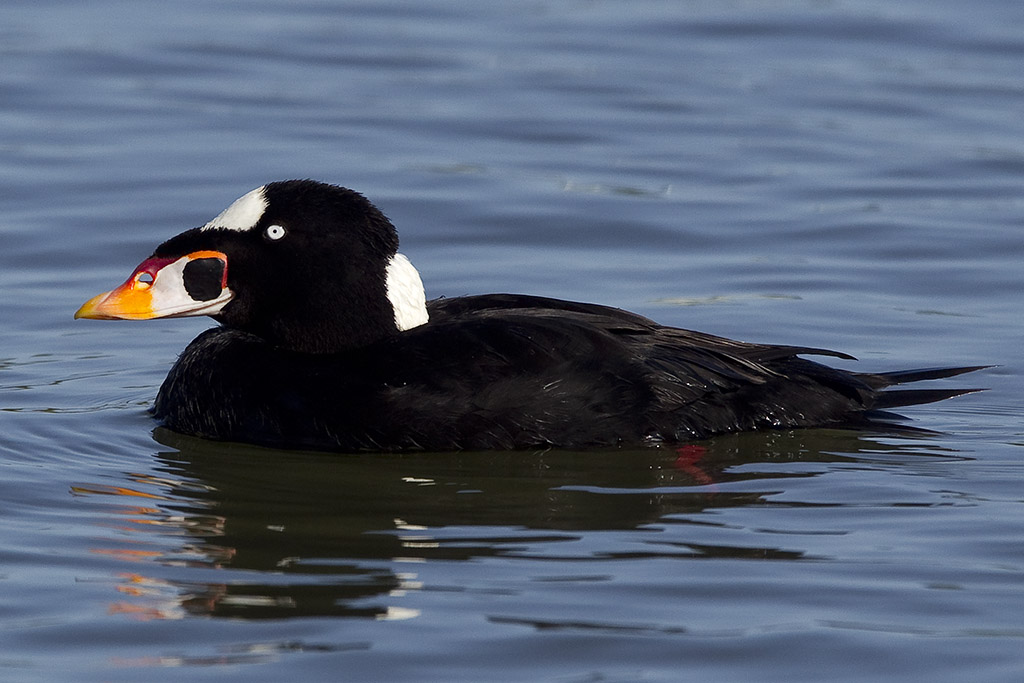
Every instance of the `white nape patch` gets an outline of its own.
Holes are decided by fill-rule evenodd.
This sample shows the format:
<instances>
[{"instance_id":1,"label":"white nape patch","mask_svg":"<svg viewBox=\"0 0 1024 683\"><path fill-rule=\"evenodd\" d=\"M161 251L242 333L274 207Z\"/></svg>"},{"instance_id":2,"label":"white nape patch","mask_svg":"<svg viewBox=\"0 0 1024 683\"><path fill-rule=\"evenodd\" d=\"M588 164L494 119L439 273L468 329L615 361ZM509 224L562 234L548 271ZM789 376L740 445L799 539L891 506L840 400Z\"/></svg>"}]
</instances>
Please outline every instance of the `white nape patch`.
<instances>
[{"instance_id":1,"label":"white nape patch","mask_svg":"<svg viewBox=\"0 0 1024 683\"><path fill-rule=\"evenodd\" d=\"M386 282L387 296L393 307L395 323L399 330L407 330L428 322L428 315L426 307L425 293L419 273L406 256L397 252L389 261L386 270Z\"/></svg>"},{"instance_id":2,"label":"white nape patch","mask_svg":"<svg viewBox=\"0 0 1024 683\"><path fill-rule=\"evenodd\" d=\"M240 231L250 230L255 226L263 215L268 205L264 192L266 186L261 186L240 197L236 200L221 213L202 227L203 230L218 228Z\"/></svg>"}]
</instances>

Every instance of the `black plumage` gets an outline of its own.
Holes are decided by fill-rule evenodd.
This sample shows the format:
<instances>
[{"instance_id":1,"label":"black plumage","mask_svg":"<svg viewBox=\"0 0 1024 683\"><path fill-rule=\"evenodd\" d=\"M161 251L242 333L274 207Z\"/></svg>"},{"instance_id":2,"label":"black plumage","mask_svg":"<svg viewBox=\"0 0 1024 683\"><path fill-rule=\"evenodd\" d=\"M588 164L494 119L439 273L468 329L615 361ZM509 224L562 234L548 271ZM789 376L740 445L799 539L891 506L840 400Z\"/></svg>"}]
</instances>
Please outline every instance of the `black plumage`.
<instances>
[{"instance_id":1,"label":"black plumage","mask_svg":"<svg viewBox=\"0 0 1024 683\"><path fill-rule=\"evenodd\" d=\"M372 204L350 190L310 181L286 181L261 188L266 207L252 226L226 228L213 224L184 233L160 246L152 257L162 262L207 249L226 255L226 271L211 267L234 297L213 315L224 324L201 334L185 349L160 389L152 413L170 429L197 436L278 446L339 450L580 448L688 441L726 432L779 428L861 424L890 408L945 399L966 392L962 389L886 390L896 384L949 377L978 368L969 367L872 374L847 372L805 359L803 355L850 356L821 349L746 343L661 325L639 315L608 307L529 296L500 294L434 300L425 304L430 321L401 330L386 270L398 247L394 228ZM193 283L207 298L216 293Z\"/></svg>"},{"instance_id":2,"label":"black plumage","mask_svg":"<svg viewBox=\"0 0 1024 683\"><path fill-rule=\"evenodd\" d=\"M315 355L282 350L255 336L226 327L210 329L188 346L160 389L153 412L171 429L201 436L285 446L354 450L520 449L553 446L570 448L648 444L705 438L718 433L774 428L861 424L877 410L944 399L964 392L958 389L881 391L894 383L953 376L976 368L941 369L888 375L849 373L801 358L797 354L845 355L816 349L750 344L658 325L646 318L613 308L527 296L487 295L430 301L430 323L357 349L335 354Z\"/></svg>"}]
</instances>

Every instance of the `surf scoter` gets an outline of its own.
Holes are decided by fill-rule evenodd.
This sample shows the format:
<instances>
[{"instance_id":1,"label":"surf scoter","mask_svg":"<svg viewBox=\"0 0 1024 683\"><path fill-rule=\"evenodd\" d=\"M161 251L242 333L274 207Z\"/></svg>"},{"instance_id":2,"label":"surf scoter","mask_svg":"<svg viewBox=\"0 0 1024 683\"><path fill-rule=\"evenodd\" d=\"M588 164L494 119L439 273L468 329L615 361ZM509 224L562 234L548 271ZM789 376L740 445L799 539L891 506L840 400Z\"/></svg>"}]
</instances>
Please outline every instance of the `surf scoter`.
<instances>
[{"instance_id":1,"label":"surf scoter","mask_svg":"<svg viewBox=\"0 0 1024 683\"><path fill-rule=\"evenodd\" d=\"M398 247L396 228L371 202L352 190L309 180L273 182L242 196L206 225L183 232L160 245L120 287L85 302L75 318L136 319L207 315L222 323L189 343L160 388L152 412L167 428L190 435L274 446L340 450L574 448L676 442L736 431L862 423L890 408L945 399L967 391L954 389L884 390L895 384L953 376L979 368L962 367L873 374L842 371L799 357L806 354L850 359L846 354L814 348L746 343L661 325L639 315L609 307L532 296L497 294L426 300L420 276Z\"/></svg>"}]
</instances>

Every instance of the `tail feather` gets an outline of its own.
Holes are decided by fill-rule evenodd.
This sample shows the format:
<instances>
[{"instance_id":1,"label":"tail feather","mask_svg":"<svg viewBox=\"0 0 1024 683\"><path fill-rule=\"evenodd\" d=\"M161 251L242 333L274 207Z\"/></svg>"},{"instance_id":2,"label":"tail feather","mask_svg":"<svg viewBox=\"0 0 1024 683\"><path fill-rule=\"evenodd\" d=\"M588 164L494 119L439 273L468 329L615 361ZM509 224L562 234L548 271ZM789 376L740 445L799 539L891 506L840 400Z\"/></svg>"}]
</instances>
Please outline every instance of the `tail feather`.
<instances>
[{"instance_id":1,"label":"tail feather","mask_svg":"<svg viewBox=\"0 0 1024 683\"><path fill-rule=\"evenodd\" d=\"M927 380L944 379L987 368L992 366L965 366L963 367L950 367L924 368L900 371L857 375L875 390L881 390L891 386ZM936 402L950 398L983 390L975 388L958 388L954 389L902 389L876 392L871 409L885 409Z\"/></svg>"},{"instance_id":2,"label":"tail feather","mask_svg":"<svg viewBox=\"0 0 1024 683\"><path fill-rule=\"evenodd\" d=\"M948 378L975 371L992 367L987 365L979 366L951 367L926 368L880 373L869 373L857 374L860 378L873 388L882 389L890 386L920 381ZM954 393L949 396L958 395Z\"/></svg>"},{"instance_id":3,"label":"tail feather","mask_svg":"<svg viewBox=\"0 0 1024 683\"><path fill-rule=\"evenodd\" d=\"M885 409L936 402L962 395L982 391L982 389L903 389L899 390L884 391L877 394L871 409Z\"/></svg>"}]
</instances>

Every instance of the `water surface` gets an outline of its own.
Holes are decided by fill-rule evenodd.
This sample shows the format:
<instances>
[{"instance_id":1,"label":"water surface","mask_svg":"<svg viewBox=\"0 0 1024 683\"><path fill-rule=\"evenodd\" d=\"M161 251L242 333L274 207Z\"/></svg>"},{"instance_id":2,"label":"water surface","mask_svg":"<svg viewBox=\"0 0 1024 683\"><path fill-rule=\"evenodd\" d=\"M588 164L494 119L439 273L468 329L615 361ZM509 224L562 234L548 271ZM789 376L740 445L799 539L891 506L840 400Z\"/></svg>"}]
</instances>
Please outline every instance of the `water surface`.
<instances>
[{"instance_id":1,"label":"water surface","mask_svg":"<svg viewBox=\"0 0 1024 683\"><path fill-rule=\"evenodd\" d=\"M1018 681L1024 673L1024 488L1021 372L1024 142L1024 16L1014 2L791 2L771 3L555 1L511 5L473 2L171 2L156 6L106 1L7 3L0 9L0 321L0 680L511 680ZM208 320L102 323L70 319L83 300L118 283L163 239L206 221L253 186L289 177L314 177L364 191L393 219L432 296L512 291L613 304L671 324L745 339L836 348L862 359L843 366L883 370L953 364L1000 366L961 380L990 391L906 411L920 431L864 433L824 429L735 436L641 451L379 455L310 454L204 442L158 429L145 412L170 365Z\"/></svg>"}]
</instances>

